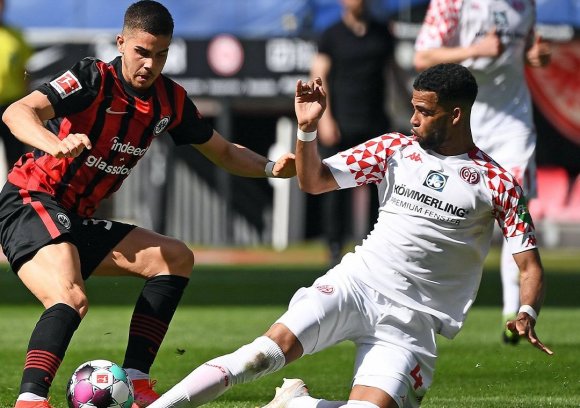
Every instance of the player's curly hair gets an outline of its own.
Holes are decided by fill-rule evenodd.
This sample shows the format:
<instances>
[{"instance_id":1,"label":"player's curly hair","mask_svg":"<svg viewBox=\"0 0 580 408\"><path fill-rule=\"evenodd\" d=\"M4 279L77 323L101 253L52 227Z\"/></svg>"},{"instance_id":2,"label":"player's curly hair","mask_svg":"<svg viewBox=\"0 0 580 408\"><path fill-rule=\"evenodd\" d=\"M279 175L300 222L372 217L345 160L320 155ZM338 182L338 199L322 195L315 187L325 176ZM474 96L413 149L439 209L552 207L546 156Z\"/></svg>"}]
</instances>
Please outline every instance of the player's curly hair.
<instances>
[{"instance_id":1,"label":"player's curly hair","mask_svg":"<svg viewBox=\"0 0 580 408\"><path fill-rule=\"evenodd\" d=\"M418 91L427 91L437 93L439 104L464 104L471 107L476 99L478 88L475 78L468 69L461 65L452 63L445 63L436 65L427 69L419 74L414 81L413 88Z\"/></svg>"},{"instance_id":2,"label":"player's curly hair","mask_svg":"<svg viewBox=\"0 0 580 408\"><path fill-rule=\"evenodd\" d=\"M153 0L140 0L129 6L125 12L123 30L141 30L153 35L166 35L171 37L173 34L174 22L171 14L165 6L158 2Z\"/></svg>"}]
</instances>

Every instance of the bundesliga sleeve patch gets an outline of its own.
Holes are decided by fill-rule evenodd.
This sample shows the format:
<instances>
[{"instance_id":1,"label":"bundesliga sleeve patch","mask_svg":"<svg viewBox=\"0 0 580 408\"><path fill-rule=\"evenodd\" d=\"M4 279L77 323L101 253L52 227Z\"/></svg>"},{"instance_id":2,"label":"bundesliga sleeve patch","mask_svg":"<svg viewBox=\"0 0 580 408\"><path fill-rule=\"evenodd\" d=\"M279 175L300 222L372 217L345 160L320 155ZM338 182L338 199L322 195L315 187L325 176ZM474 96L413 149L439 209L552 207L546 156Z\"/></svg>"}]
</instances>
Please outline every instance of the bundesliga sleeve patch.
<instances>
[{"instance_id":1,"label":"bundesliga sleeve patch","mask_svg":"<svg viewBox=\"0 0 580 408\"><path fill-rule=\"evenodd\" d=\"M81 83L79 81L71 71L67 71L49 83L59 94L62 100L67 97L82 89Z\"/></svg>"}]
</instances>

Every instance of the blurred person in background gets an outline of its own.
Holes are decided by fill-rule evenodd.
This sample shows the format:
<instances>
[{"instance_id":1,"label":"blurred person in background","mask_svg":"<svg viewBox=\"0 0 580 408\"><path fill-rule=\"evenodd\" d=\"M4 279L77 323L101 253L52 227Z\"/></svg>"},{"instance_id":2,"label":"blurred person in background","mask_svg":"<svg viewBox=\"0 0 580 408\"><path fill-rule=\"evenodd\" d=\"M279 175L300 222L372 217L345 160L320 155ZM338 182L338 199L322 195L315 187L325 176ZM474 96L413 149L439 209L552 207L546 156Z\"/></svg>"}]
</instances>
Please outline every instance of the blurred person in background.
<instances>
[{"instance_id":1,"label":"blurred person in background","mask_svg":"<svg viewBox=\"0 0 580 408\"><path fill-rule=\"evenodd\" d=\"M0 0L0 117L10 104L24 96L28 89L25 66L33 51L24 38L22 33L18 28L6 25L4 21L4 15L6 3L5 0ZM16 162L25 151L25 146L16 138L12 134L4 122L0 121L0 137L4 146L6 164L4 168L8 169Z\"/></svg>"},{"instance_id":2,"label":"blurred person in background","mask_svg":"<svg viewBox=\"0 0 580 408\"><path fill-rule=\"evenodd\" d=\"M415 68L420 71L439 63L451 62L460 63L471 70L478 82L479 91L473 110L471 121L475 144L498 162L515 177L522 186L528 199L536 197L536 167L535 162L536 132L533 120L533 110L531 98L525 79L525 66L542 67L550 63L550 46L535 34L536 9L534 0L457 0L453 1L431 0L422 26L416 41ZM501 273L503 296L503 323L517 315L520 304L519 291L519 270L504 242L501 254ZM504 327L502 331L502 340L508 344L516 344L520 338Z\"/></svg>"},{"instance_id":3,"label":"blurred person in background","mask_svg":"<svg viewBox=\"0 0 580 408\"><path fill-rule=\"evenodd\" d=\"M324 155L329 156L366 140L369 135L379 135L391 126L386 110L387 72L393 57L395 41L387 25L369 17L366 0L340 0L342 7L341 20L327 28L321 35L318 42L318 52L315 56L311 69L311 78L320 77L327 86L329 105L319 125L319 142ZM331 266L337 264L341 259L344 242L351 237L354 231L353 222L353 191L345 190L332 193L321 198L323 235L328 246ZM366 196L361 202L367 203L368 219L365 234L371 229L377 219L378 207L378 196L375 188L366 188L362 191Z\"/></svg>"},{"instance_id":4,"label":"blurred person in background","mask_svg":"<svg viewBox=\"0 0 580 408\"><path fill-rule=\"evenodd\" d=\"M149 372L189 279L194 263L194 255L185 243L137 226L115 221L92 218L100 203L116 191L156 138L170 137L176 145L191 145L216 165L235 175L250 177L290 177L296 175L293 155L289 153L274 162L242 146L230 143L205 121L183 87L161 74L168 56L174 25L170 12L160 2L144 0L132 4L126 11L122 31L115 39L120 56L108 63L89 57L84 59L9 106L1 117L18 139L34 148L15 164L0 194L0 242L12 269L45 309L32 332L28 346L16 408L49 408L48 392L72 337L89 307L84 282L92 275L129 275L144 279L145 283L136 303L130 324L127 347L123 366L134 384L136 405L143 408L157 398Z\"/></svg>"}]
</instances>

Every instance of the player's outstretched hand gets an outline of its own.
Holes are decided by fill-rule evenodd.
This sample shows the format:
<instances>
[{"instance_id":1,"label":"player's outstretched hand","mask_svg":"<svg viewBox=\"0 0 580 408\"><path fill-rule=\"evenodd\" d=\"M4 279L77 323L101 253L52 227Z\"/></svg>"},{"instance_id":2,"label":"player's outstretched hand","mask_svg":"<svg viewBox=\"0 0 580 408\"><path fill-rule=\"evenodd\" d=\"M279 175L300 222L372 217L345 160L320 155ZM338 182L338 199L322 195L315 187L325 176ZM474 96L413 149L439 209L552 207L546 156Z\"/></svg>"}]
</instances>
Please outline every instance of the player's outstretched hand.
<instances>
[{"instance_id":1,"label":"player's outstretched hand","mask_svg":"<svg viewBox=\"0 0 580 408\"><path fill-rule=\"evenodd\" d=\"M507 321L506 325L507 329L516 334L526 339L535 347L549 355L554 353L540 341L537 336L534 329L535 321L532 317L525 313L519 313L516 319Z\"/></svg>"},{"instance_id":2,"label":"player's outstretched hand","mask_svg":"<svg viewBox=\"0 0 580 408\"><path fill-rule=\"evenodd\" d=\"M76 157L86 148L91 149L92 145L90 140L86 134L72 133L74 134L70 134L63 139L58 141L55 147L55 151L51 153L54 157L59 158L72 158Z\"/></svg>"},{"instance_id":3,"label":"player's outstretched hand","mask_svg":"<svg viewBox=\"0 0 580 408\"><path fill-rule=\"evenodd\" d=\"M321 78L317 78L313 81L309 81L306 83L301 80L297 81L295 97L295 110L299 128L304 131L312 131L316 130L318 122L322 116L326 108L326 93L323 87Z\"/></svg>"},{"instance_id":4,"label":"player's outstretched hand","mask_svg":"<svg viewBox=\"0 0 580 408\"><path fill-rule=\"evenodd\" d=\"M276 161L272 170L274 177L281 178L290 178L296 176L295 155L292 153L287 153L282 156Z\"/></svg>"}]
</instances>

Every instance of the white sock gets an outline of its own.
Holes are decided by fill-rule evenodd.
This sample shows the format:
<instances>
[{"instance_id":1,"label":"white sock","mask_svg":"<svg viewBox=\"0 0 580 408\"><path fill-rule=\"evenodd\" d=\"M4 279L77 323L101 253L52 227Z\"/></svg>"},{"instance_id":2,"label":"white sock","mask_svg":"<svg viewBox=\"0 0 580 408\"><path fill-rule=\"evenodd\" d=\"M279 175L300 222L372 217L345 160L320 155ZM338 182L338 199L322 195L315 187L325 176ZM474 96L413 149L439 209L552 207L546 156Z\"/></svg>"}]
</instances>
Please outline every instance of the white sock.
<instances>
[{"instance_id":1,"label":"white sock","mask_svg":"<svg viewBox=\"0 0 580 408\"><path fill-rule=\"evenodd\" d=\"M212 365L206 363L198 367L180 382L165 393L157 400L148 406L152 408L173 407L196 407L204 404L216 398L225 392L231 385L231 375L226 369Z\"/></svg>"},{"instance_id":2,"label":"white sock","mask_svg":"<svg viewBox=\"0 0 580 408\"><path fill-rule=\"evenodd\" d=\"M350 408L379 408L379 406L367 401L353 400L349 400L346 404L341 407Z\"/></svg>"},{"instance_id":3,"label":"white sock","mask_svg":"<svg viewBox=\"0 0 580 408\"><path fill-rule=\"evenodd\" d=\"M135 380L148 379L150 378L149 374L143 372L139 370L130 368L124 368L124 369L127 374L127 375L131 380Z\"/></svg>"},{"instance_id":4,"label":"white sock","mask_svg":"<svg viewBox=\"0 0 580 408\"><path fill-rule=\"evenodd\" d=\"M43 401L47 399L47 398L39 396L33 393L27 392L20 394L17 399L18 400L31 401Z\"/></svg>"},{"instance_id":5,"label":"white sock","mask_svg":"<svg viewBox=\"0 0 580 408\"><path fill-rule=\"evenodd\" d=\"M251 343L241 347L233 353L211 360L206 364L211 364L226 367L231 374L232 385L247 383L263 376L279 370L285 365L285 357L279 346L272 340L266 336L262 336L257 338Z\"/></svg>"},{"instance_id":6,"label":"white sock","mask_svg":"<svg viewBox=\"0 0 580 408\"><path fill-rule=\"evenodd\" d=\"M319 399L314 398L310 396L306 395L306 396L297 397L292 399L288 404L287 408L338 408L344 406L345 401L330 401Z\"/></svg>"},{"instance_id":7,"label":"white sock","mask_svg":"<svg viewBox=\"0 0 580 408\"><path fill-rule=\"evenodd\" d=\"M164 394L149 407L152 408L179 407L185 406L194 407L202 405L217 398L234 385L251 381L264 375L278 370L284 366L285 358L282 351L276 343L267 337L263 336L258 338L251 343L242 347L230 354L213 359L197 368L179 383Z\"/></svg>"},{"instance_id":8,"label":"white sock","mask_svg":"<svg viewBox=\"0 0 580 408\"><path fill-rule=\"evenodd\" d=\"M513 316L517 314L520 304L520 287L519 278L520 276L519 269L513 258L513 257L506 244L504 243L502 247L501 256L501 264L500 266L502 283L503 303L503 316Z\"/></svg>"}]
</instances>

